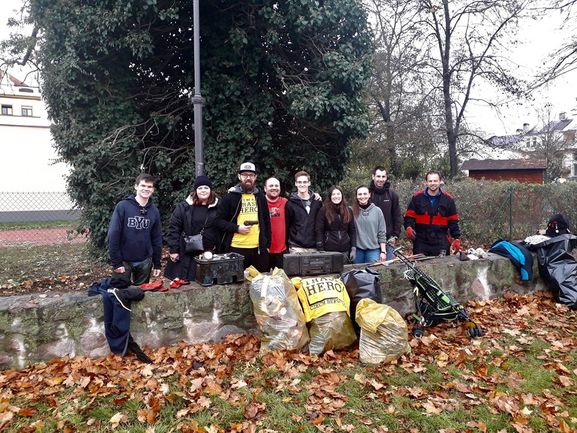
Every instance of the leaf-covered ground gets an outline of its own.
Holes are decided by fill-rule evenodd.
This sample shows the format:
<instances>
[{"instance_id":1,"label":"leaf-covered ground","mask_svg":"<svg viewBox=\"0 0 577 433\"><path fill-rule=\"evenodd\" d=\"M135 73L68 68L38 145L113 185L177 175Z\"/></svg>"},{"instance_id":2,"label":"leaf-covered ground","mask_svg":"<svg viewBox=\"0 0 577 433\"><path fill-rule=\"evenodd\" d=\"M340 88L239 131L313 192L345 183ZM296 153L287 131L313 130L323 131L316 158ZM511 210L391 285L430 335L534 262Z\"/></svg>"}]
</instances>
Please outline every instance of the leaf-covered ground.
<instances>
[{"instance_id":1,"label":"leaf-covered ground","mask_svg":"<svg viewBox=\"0 0 577 433\"><path fill-rule=\"evenodd\" d=\"M0 248L0 296L22 295L32 293L42 293L47 294L77 291L85 291L91 283L110 273L109 267L105 263L90 256L84 244L64 244L60 245L34 245Z\"/></svg>"},{"instance_id":2,"label":"leaf-covered ground","mask_svg":"<svg viewBox=\"0 0 577 433\"><path fill-rule=\"evenodd\" d=\"M259 356L259 340L253 336L232 336L219 344L181 345L148 351L155 364L142 364L132 357L122 357L57 359L47 364L33 365L25 369L0 372L0 431L5 432L114 432L149 433L178 432L186 433L247 432L440 432L444 433L479 432L577 432L577 350L576 313L554 303L547 293L524 296L509 294L502 299L475 303L468 306L470 312L486 331L486 336L471 341L457 324L444 324L428 331L425 337L411 340L412 352L391 365L365 366L358 362L358 350L330 352L319 358L299 353L274 352Z\"/></svg>"}]
</instances>

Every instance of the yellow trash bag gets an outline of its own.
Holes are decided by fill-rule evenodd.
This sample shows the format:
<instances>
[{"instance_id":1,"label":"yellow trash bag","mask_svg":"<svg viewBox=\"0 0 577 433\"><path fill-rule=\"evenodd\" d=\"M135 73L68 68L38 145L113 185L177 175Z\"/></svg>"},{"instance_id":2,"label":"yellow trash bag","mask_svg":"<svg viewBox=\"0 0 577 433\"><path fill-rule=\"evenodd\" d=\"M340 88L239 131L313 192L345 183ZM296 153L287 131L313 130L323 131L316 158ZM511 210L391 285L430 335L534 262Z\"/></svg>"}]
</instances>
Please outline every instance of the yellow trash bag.
<instances>
[{"instance_id":1,"label":"yellow trash bag","mask_svg":"<svg viewBox=\"0 0 577 433\"><path fill-rule=\"evenodd\" d=\"M330 312L345 312L349 315L350 299L344 284L340 279L332 277L309 277L305 278L295 277L291 280L297 290L298 298L302 305L306 321L309 322L313 319L320 317Z\"/></svg>"},{"instance_id":2,"label":"yellow trash bag","mask_svg":"<svg viewBox=\"0 0 577 433\"><path fill-rule=\"evenodd\" d=\"M357 338L349 314L350 300L345 286L340 279L331 277L324 277L304 278L296 277L292 279L297 289L297 294L302 304L306 321L310 323L309 332L310 336L309 353L319 355L326 351L336 349L343 349L353 344Z\"/></svg>"},{"instance_id":3,"label":"yellow trash bag","mask_svg":"<svg viewBox=\"0 0 577 433\"><path fill-rule=\"evenodd\" d=\"M357 339L351 320L346 312L330 312L320 317L313 319L310 324L309 335L310 333L309 353L319 355L329 350L336 350L343 349L352 345Z\"/></svg>"},{"instance_id":4,"label":"yellow trash bag","mask_svg":"<svg viewBox=\"0 0 577 433\"><path fill-rule=\"evenodd\" d=\"M383 304L379 304L370 299L361 299L357 305L356 312L356 321L361 329L359 344L359 356L361 362L369 364L377 364L390 362L400 357L402 354L410 352L410 347L408 341L408 328L406 323L397 311L391 307Z\"/></svg>"},{"instance_id":5,"label":"yellow trash bag","mask_svg":"<svg viewBox=\"0 0 577 433\"><path fill-rule=\"evenodd\" d=\"M294 350L303 348L309 342L309 336L303 312L299 303L295 288L282 269L275 268L271 275L260 274L252 276L249 292L253 305L254 314L261 333L261 352L273 350Z\"/></svg>"}]
</instances>

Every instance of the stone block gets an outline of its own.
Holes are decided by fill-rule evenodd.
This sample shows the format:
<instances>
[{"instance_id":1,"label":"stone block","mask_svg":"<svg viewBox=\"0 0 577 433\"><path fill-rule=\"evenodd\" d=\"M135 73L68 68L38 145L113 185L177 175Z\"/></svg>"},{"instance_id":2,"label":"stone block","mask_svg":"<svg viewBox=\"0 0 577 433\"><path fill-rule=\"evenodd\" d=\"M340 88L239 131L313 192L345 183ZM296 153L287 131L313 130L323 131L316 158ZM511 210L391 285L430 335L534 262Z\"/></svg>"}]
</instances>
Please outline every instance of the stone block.
<instances>
[{"instance_id":1,"label":"stone block","mask_svg":"<svg viewBox=\"0 0 577 433\"><path fill-rule=\"evenodd\" d=\"M90 297L84 294L71 293L56 295L30 295L0 298L0 368L23 367L29 363L49 360L55 357L81 355L93 357L104 356L110 353L104 336L103 311L100 296ZM207 287L193 284L163 293L147 293L143 301L132 304L131 334L142 347L156 348L181 342L196 343L221 340L227 334L253 332L257 329L247 284L218 285ZM544 289L543 282L539 279L536 262L533 279L529 282L521 282L516 271L508 259L490 253L488 259L460 262L454 256L418 262L418 266L462 303L475 299L487 299L501 296L507 290L523 293ZM384 303L396 309L403 315L414 311L414 296L412 286L402 277L406 267L401 264L374 267L378 272ZM353 267L347 266L345 271Z\"/></svg>"}]
</instances>

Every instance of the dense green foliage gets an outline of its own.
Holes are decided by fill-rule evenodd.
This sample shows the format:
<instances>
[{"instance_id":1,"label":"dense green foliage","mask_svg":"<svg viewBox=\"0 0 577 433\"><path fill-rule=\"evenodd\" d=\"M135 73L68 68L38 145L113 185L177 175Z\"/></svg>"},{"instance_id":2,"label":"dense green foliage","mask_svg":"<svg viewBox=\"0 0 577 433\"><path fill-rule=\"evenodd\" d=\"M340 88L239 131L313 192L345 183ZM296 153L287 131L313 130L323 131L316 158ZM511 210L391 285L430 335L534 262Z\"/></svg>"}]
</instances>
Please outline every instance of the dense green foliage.
<instances>
[{"instance_id":1,"label":"dense green foliage","mask_svg":"<svg viewBox=\"0 0 577 433\"><path fill-rule=\"evenodd\" d=\"M85 211L86 228L91 229L93 246L103 247L109 218L115 202L130 192L134 177L142 170L158 176L157 200L164 218L168 217L175 203L185 197L194 174L193 115L189 97L193 90L192 0L130 0L69 1L31 0L28 7L29 20L39 31L36 60L41 68L44 94L54 126L53 130L56 146L63 160L70 164L69 190L73 198ZM205 99L205 149L206 171L223 189L235 181L238 164L244 160L255 161L263 176L275 174L288 186L293 173L299 169L310 170L317 187L324 188L341 179L350 155L350 141L366 132L368 123L360 95L370 70L371 36L367 28L365 13L358 0L289 0L281 2L249 0L241 1L201 1L200 11L202 94Z\"/></svg>"}]
</instances>

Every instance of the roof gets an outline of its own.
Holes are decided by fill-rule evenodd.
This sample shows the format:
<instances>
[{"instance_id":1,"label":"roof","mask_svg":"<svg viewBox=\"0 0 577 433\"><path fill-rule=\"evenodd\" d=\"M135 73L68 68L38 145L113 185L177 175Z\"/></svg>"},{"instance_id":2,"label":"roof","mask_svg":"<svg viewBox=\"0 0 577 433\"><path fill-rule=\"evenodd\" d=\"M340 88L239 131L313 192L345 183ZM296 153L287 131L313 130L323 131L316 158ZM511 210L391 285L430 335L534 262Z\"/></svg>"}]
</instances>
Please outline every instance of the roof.
<instances>
[{"instance_id":1,"label":"roof","mask_svg":"<svg viewBox=\"0 0 577 433\"><path fill-rule=\"evenodd\" d=\"M515 144L523 140L523 137L519 135L508 135L504 136L494 136L490 137L487 141L489 142L494 146L503 147L509 145Z\"/></svg>"},{"instance_id":2,"label":"roof","mask_svg":"<svg viewBox=\"0 0 577 433\"><path fill-rule=\"evenodd\" d=\"M555 120L550 122L542 128L540 132L541 134L546 133L548 133L556 131L563 131L567 126L573 122L573 119L564 119L562 120Z\"/></svg>"},{"instance_id":3,"label":"roof","mask_svg":"<svg viewBox=\"0 0 577 433\"><path fill-rule=\"evenodd\" d=\"M0 81L1 83L4 78L4 76L7 76L8 80L10 81L12 85L17 86L21 86L28 87L28 85L27 84L8 73L3 72L5 71L0 70Z\"/></svg>"},{"instance_id":4,"label":"roof","mask_svg":"<svg viewBox=\"0 0 577 433\"><path fill-rule=\"evenodd\" d=\"M547 168L546 160L542 159L515 159L501 160L487 159L481 160L475 159L471 159L464 162L461 168L463 170L475 171L476 170L538 170Z\"/></svg>"}]
</instances>

